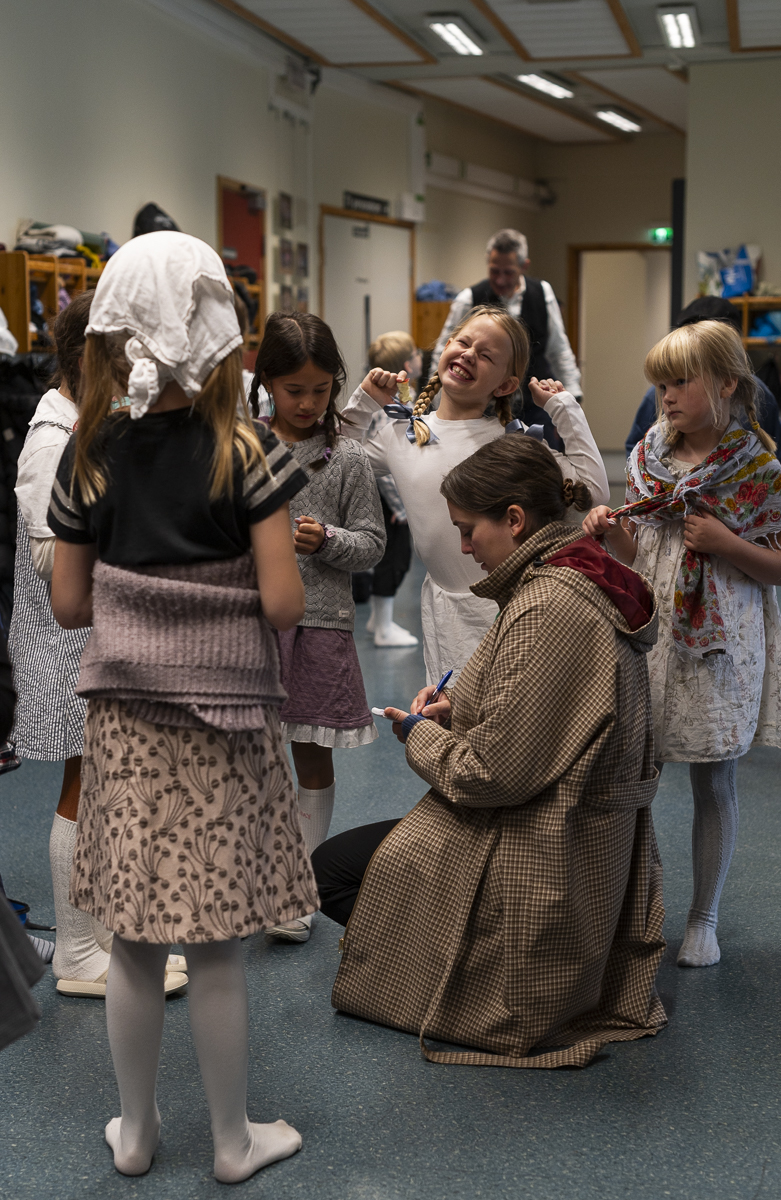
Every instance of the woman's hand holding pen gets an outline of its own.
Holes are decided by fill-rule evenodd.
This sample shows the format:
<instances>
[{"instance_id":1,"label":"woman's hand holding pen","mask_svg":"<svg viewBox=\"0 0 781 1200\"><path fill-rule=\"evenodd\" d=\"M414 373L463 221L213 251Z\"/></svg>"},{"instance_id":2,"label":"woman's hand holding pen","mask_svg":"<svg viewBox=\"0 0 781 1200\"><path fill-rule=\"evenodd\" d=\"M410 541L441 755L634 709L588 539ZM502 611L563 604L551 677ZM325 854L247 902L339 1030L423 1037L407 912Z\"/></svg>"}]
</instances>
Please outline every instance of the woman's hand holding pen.
<instances>
[{"instance_id":1,"label":"woman's hand holding pen","mask_svg":"<svg viewBox=\"0 0 781 1200\"><path fill-rule=\"evenodd\" d=\"M436 686L430 685L419 691L412 703L410 711L414 714L420 714L435 721L440 724L445 724L450 721L451 711L451 702L445 694L439 694L434 702L429 704L430 699L437 691Z\"/></svg>"},{"instance_id":2,"label":"woman's hand holding pen","mask_svg":"<svg viewBox=\"0 0 781 1200\"><path fill-rule=\"evenodd\" d=\"M308 555L315 554L322 544L325 537L324 526L308 515L295 518L296 529L294 535L294 547L297 554Z\"/></svg>"},{"instance_id":3,"label":"woman's hand holding pen","mask_svg":"<svg viewBox=\"0 0 781 1200\"><path fill-rule=\"evenodd\" d=\"M397 373L386 371L381 368L373 368L367 375L361 385L362 390L372 398L380 407L391 403L395 400L399 382L407 381L408 375L403 371Z\"/></svg>"}]
</instances>

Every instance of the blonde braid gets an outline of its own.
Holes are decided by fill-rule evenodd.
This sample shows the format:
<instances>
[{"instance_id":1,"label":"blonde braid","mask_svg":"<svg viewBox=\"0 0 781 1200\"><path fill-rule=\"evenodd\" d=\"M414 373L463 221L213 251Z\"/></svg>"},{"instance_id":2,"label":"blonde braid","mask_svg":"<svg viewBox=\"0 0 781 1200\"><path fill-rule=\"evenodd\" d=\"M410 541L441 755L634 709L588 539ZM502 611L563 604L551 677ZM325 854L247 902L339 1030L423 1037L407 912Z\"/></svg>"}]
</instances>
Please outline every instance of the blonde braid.
<instances>
[{"instance_id":1,"label":"blonde braid","mask_svg":"<svg viewBox=\"0 0 781 1200\"><path fill-rule=\"evenodd\" d=\"M415 434L416 444L421 447L428 444L430 439L430 431L427 424L420 419L429 409L434 398L442 387L438 373L435 373L424 388L420 392L413 407L412 416Z\"/></svg>"},{"instance_id":2,"label":"blonde braid","mask_svg":"<svg viewBox=\"0 0 781 1200\"><path fill-rule=\"evenodd\" d=\"M507 426L512 419L512 406L510 396L502 396L495 399L495 410L497 418L503 426Z\"/></svg>"},{"instance_id":3,"label":"blonde braid","mask_svg":"<svg viewBox=\"0 0 781 1200\"><path fill-rule=\"evenodd\" d=\"M744 405L748 419L754 432L765 448L773 454L776 450L776 444L767 432L759 425L757 417L755 402L754 395L746 398L744 401Z\"/></svg>"}]
</instances>

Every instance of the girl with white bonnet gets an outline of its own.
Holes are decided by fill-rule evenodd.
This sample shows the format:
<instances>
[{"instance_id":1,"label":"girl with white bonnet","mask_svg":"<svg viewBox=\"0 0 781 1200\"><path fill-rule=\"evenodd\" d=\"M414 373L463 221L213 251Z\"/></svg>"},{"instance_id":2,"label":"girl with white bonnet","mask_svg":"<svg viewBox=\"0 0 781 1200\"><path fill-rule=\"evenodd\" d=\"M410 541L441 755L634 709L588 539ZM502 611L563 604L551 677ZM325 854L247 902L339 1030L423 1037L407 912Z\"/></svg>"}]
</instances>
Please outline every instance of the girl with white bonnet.
<instances>
[{"instance_id":1,"label":"girl with white bonnet","mask_svg":"<svg viewBox=\"0 0 781 1200\"><path fill-rule=\"evenodd\" d=\"M287 503L308 480L270 430L236 411L242 391L241 336L223 263L204 242L177 232L158 232L132 239L113 256L100 279L87 328L80 420L59 465L48 520L57 538L52 583L52 610L64 628L93 627L81 661L78 692L88 699L78 830L71 881L71 902L115 933L106 997L109 1040L120 1092L121 1114L104 1131L118 1170L132 1176L149 1170L160 1132L156 1082L164 1019L164 976L169 944L184 944L189 976L190 1021L211 1116L216 1178L234 1183L299 1149L302 1139L288 1123L250 1124L246 1112L248 1015L240 937L316 910L317 897L279 728L278 707L283 697L273 629L288 630L304 616L304 594L293 547Z\"/></svg>"}]
</instances>

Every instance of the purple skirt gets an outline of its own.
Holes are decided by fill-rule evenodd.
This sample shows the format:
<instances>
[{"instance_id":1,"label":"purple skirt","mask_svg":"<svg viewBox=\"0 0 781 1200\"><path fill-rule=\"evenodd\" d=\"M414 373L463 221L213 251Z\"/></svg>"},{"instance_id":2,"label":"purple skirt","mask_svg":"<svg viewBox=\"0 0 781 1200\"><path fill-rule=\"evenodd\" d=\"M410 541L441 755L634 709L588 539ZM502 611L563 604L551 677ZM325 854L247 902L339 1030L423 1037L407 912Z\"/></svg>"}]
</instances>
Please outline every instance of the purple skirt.
<instances>
[{"instance_id":1,"label":"purple skirt","mask_svg":"<svg viewBox=\"0 0 781 1200\"><path fill-rule=\"evenodd\" d=\"M355 729L374 724L368 705L360 665L352 633L344 630L297 626L294 630L278 633L282 684L289 696L280 709L280 719L287 724L322 726L337 729Z\"/></svg>"}]
</instances>

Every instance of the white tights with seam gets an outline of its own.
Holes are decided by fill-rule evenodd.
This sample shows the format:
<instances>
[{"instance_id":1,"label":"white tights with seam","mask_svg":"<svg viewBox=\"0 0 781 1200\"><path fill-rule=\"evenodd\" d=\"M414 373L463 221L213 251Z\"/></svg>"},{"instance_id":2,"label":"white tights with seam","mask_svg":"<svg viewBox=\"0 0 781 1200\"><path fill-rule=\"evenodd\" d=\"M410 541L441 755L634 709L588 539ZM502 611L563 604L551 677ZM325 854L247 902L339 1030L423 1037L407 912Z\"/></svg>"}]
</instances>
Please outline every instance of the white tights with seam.
<instances>
[{"instance_id":1,"label":"white tights with seam","mask_svg":"<svg viewBox=\"0 0 781 1200\"><path fill-rule=\"evenodd\" d=\"M248 1122L246 1107L248 1043L248 1005L241 944L239 939L187 946L190 1023L210 1112L215 1154L214 1174L222 1183L244 1180L262 1167L297 1152L301 1145L300 1135L283 1121L260 1125ZM148 1171L160 1134L160 1116L156 1101L156 1086L164 1017L164 979L168 946L127 941L115 935L108 977L106 1003L109 1039L119 1088L122 1115L107 1124L106 1139L114 1152L115 1167L124 1174L137 1175Z\"/></svg>"}]
</instances>

